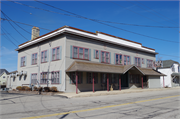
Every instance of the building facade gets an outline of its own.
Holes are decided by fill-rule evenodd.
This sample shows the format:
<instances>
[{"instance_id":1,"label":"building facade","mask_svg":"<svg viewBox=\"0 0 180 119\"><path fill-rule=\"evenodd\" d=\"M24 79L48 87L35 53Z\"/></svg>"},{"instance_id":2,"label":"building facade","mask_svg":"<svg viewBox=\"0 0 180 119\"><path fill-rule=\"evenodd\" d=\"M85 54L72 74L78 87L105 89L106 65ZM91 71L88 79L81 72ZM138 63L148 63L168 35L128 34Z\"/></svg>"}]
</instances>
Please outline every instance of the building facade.
<instances>
[{"instance_id":1,"label":"building facade","mask_svg":"<svg viewBox=\"0 0 180 119\"><path fill-rule=\"evenodd\" d=\"M99 32L95 33L67 26L65 26L56 30L41 36L35 38L25 43L21 44L17 50L18 52L18 63L17 72L16 78L17 86L27 85L31 86L33 85L45 87L48 86L56 86L59 91L69 92L73 92L75 91L79 92L84 91L117 89L124 88L136 88L140 87L155 88L160 88L160 76L164 76L164 75L152 69L153 67L153 61L156 61L155 55L157 54L154 49L149 48L142 46L142 44L122 38L110 35L105 33Z\"/></svg>"},{"instance_id":2,"label":"building facade","mask_svg":"<svg viewBox=\"0 0 180 119\"><path fill-rule=\"evenodd\" d=\"M164 86L169 87L175 87L180 86L180 82L179 75L180 77L179 67L179 63L175 61L171 60L165 60L164 62L163 60L163 65L162 67L158 69L158 71L163 73L167 75L163 77L165 78L161 77L161 87L166 87Z\"/></svg>"}]
</instances>

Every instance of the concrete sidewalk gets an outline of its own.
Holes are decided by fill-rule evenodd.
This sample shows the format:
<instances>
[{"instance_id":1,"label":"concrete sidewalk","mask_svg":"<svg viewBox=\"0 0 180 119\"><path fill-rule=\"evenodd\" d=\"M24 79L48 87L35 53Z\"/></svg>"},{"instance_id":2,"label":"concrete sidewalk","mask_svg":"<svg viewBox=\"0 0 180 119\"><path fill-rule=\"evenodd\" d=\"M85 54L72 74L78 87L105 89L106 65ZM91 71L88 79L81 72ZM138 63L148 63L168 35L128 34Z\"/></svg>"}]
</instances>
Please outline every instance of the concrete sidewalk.
<instances>
[{"instance_id":1,"label":"concrete sidewalk","mask_svg":"<svg viewBox=\"0 0 180 119\"><path fill-rule=\"evenodd\" d=\"M55 95L64 97L69 98L85 97L97 96L108 95L114 95L126 93L135 93L139 92L154 91L159 91L163 90L161 91L168 90L179 89L180 87L174 87L172 88L165 88L149 89L143 89L139 88L135 89L123 89L120 91L121 90L108 91L110 92L106 91L96 91L93 93L92 91L86 92L79 92L77 95L74 91L74 93L67 93L55 94Z\"/></svg>"}]
</instances>

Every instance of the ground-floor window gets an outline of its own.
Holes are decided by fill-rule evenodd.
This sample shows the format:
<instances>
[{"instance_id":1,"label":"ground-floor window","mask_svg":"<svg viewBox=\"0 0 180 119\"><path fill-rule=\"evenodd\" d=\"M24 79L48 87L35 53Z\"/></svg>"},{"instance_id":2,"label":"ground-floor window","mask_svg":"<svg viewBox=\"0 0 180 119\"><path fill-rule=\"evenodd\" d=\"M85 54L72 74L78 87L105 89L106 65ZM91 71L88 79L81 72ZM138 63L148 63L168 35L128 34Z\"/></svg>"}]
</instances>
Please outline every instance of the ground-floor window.
<instances>
[{"instance_id":1,"label":"ground-floor window","mask_svg":"<svg viewBox=\"0 0 180 119\"><path fill-rule=\"evenodd\" d=\"M130 74L130 83L133 83L140 84L140 75L138 74Z\"/></svg>"},{"instance_id":2,"label":"ground-floor window","mask_svg":"<svg viewBox=\"0 0 180 119\"><path fill-rule=\"evenodd\" d=\"M70 75L71 79L71 82L72 84L76 84L76 72L71 72ZM82 80L83 74L82 72L77 72L78 80L78 84L82 84Z\"/></svg>"},{"instance_id":3,"label":"ground-floor window","mask_svg":"<svg viewBox=\"0 0 180 119\"><path fill-rule=\"evenodd\" d=\"M101 83L106 83L107 81L107 74L106 73L102 73L101 76Z\"/></svg>"},{"instance_id":4,"label":"ground-floor window","mask_svg":"<svg viewBox=\"0 0 180 119\"><path fill-rule=\"evenodd\" d=\"M59 84L59 71L53 71L55 72L51 72L51 84Z\"/></svg>"},{"instance_id":5,"label":"ground-floor window","mask_svg":"<svg viewBox=\"0 0 180 119\"><path fill-rule=\"evenodd\" d=\"M87 82L88 84L92 84L93 82L93 73L88 72L87 75ZM98 73L94 73L94 83L97 84L98 82Z\"/></svg>"},{"instance_id":6,"label":"ground-floor window","mask_svg":"<svg viewBox=\"0 0 180 119\"><path fill-rule=\"evenodd\" d=\"M47 84L48 74L47 72L43 72L42 71L41 76L40 84Z\"/></svg>"},{"instance_id":7,"label":"ground-floor window","mask_svg":"<svg viewBox=\"0 0 180 119\"><path fill-rule=\"evenodd\" d=\"M110 74L110 79L109 77L110 81L109 79L110 84L113 83L113 84L118 83L119 75L117 74Z\"/></svg>"},{"instance_id":8,"label":"ground-floor window","mask_svg":"<svg viewBox=\"0 0 180 119\"><path fill-rule=\"evenodd\" d=\"M31 73L31 84L36 85L37 83L37 73L33 73L32 75Z\"/></svg>"}]
</instances>

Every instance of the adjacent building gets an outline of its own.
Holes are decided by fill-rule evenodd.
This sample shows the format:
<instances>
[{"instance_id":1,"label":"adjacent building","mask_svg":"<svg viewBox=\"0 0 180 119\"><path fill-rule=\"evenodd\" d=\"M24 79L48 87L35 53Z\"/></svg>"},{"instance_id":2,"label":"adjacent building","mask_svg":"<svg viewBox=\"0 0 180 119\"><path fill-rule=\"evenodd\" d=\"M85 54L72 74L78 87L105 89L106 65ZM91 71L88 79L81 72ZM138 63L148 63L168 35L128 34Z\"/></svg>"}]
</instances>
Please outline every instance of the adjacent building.
<instances>
[{"instance_id":1,"label":"adjacent building","mask_svg":"<svg viewBox=\"0 0 180 119\"><path fill-rule=\"evenodd\" d=\"M56 86L59 91L70 92L74 92L104 90L118 90L122 88L161 88L160 80L160 76L165 76L165 75L153 69L153 62L157 59L155 58L156 54L155 49L149 48L144 46L140 43L104 33L100 32L95 32L95 33L83 30L68 26L65 26L60 28L39 37L39 30L37 27L33 27L32 32L32 39L20 45L16 51L18 51L18 63L17 72L15 76L16 84L18 86L26 85L33 86L31 85L46 87Z\"/></svg>"},{"instance_id":2,"label":"adjacent building","mask_svg":"<svg viewBox=\"0 0 180 119\"><path fill-rule=\"evenodd\" d=\"M162 77L161 78L161 87L166 87L164 86L169 87L175 87L180 86L180 80L179 78L180 74L179 69L180 71L179 66L180 66L178 62L171 60L164 60L163 62L163 66L159 68L158 67L158 71L163 73L167 75L168 76Z\"/></svg>"},{"instance_id":3,"label":"adjacent building","mask_svg":"<svg viewBox=\"0 0 180 119\"><path fill-rule=\"evenodd\" d=\"M7 76L9 72L5 69L0 69L0 84L1 88L5 88L6 86L6 82Z\"/></svg>"}]
</instances>

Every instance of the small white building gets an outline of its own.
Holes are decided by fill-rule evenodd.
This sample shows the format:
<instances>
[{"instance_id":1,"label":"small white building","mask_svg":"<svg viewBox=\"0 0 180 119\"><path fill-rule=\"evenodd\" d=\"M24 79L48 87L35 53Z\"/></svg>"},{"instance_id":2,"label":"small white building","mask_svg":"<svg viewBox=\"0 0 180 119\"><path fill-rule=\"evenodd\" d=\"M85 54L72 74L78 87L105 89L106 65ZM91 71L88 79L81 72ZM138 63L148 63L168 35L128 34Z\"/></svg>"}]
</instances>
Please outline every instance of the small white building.
<instances>
[{"instance_id":1,"label":"small white building","mask_svg":"<svg viewBox=\"0 0 180 119\"><path fill-rule=\"evenodd\" d=\"M179 77L180 76L179 69L179 63L175 61L171 60L165 60L164 62L163 60L163 65L162 67L158 69L158 71L168 76L164 76L164 80L163 77L162 75L161 77L161 87L166 87L164 86L173 87L180 86L180 82Z\"/></svg>"}]
</instances>

